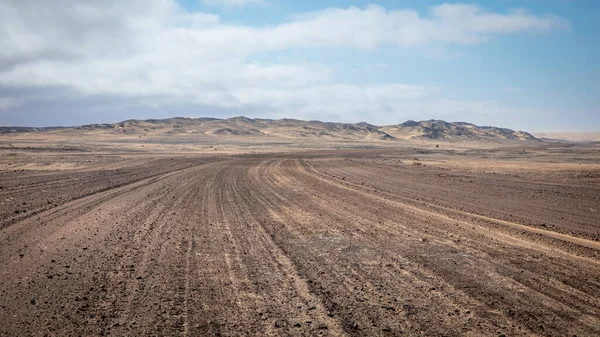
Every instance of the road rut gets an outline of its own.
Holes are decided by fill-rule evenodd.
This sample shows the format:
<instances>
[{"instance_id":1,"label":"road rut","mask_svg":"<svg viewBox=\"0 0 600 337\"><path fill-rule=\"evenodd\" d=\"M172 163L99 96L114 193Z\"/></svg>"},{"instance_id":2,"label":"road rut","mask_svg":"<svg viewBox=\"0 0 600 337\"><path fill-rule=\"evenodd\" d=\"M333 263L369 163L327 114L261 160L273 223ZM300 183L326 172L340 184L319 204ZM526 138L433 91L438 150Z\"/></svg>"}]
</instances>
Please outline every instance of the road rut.
<instances>
[{"instance_id":1,"label":"road rut","mask_svg":"<svg viewBox=\"0 0 600 337\"><path fill-rule=\"evenodd\" d=\"M330 335L335 336L410 335L600 335L600 262L596 242L584 237L564 243L564 234L540 238L544 234L506 226L505 220L488 215L498 210L481 201L488 213L473 216L448 201L438 204L419 199L436 196L434 186L417 190L419 183L402 180L390 170L369 170L324 153L240 156L198 161L163 168L154 177L129 181L17 220L11 218L0 231L0 335L7 335ZM420 167L406 167L414 174ZM585 216L577 225L585 226Z\"/></svg>"}]
</instances>

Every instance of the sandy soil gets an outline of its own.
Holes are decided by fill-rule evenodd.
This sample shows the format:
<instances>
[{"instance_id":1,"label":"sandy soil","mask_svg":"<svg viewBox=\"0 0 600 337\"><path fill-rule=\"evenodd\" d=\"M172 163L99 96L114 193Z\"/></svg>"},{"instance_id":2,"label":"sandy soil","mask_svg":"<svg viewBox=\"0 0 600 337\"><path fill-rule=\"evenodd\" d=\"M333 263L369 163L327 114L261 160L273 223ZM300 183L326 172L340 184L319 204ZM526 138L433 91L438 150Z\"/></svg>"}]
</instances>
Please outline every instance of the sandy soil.
<instances>
[{"instance_id":1,"label":"sandy soil","mask_svg":"<svg viewBox=\"0 0 600 337\"><path fill-rule=\"evenodd\" d=\"M67 336L78 335L324 335L557 336L593 336L600 333L600 151L595 145L552 144L523 147L458 149L445 146L318 150L271 149L272 153L250 154L246 147L232 154L213 154L211 150L182 153L123 152L100 150L75 151L38 149L30 144L28 150L14 146L0 151L0 336L41 335Z\"/></svg>"}]
</instances>

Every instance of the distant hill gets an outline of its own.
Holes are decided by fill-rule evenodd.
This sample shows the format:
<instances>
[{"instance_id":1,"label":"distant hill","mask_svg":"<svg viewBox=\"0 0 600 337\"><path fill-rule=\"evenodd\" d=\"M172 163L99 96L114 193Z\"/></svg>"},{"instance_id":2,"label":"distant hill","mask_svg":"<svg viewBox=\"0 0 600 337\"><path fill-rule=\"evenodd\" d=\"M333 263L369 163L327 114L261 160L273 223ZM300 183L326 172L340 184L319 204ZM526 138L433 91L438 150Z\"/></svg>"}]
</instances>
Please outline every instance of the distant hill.
<instances>
[{"instance_id":1,"label":"distant hill","mask_svg":"<svg viewBox=\"0 0 600 337\"><path fill-rule=\"evenodd\" d=\"M478 126L470 123L462 122L448 122L441 120L432 120L422 121L408 121L397 125L381 127L381 129L393 136L397 138L406 139L414 139L416 138L438 140L502 140L541 141L529 133L521 131L516 131L509 129L490 126Z\"/></svg>"},{"instance_id":2,"label":"distant hill","mask_svg":"<svg viewBox=\"0 0 600 337\"><path fill-rule=\"evenodd\" d=\"M514 131L510 129L487 126L477 126L473 124L462 122L448 122L441 120L409 121L396 125L378 126L363 122L357 123L344 123L313 121L307 121L292 119L253 119L245 117L235 117L227 119L207 118L188 118L176 117L165 119L129 120L112 124L94 124L75 127L60 127L40 128L18 127L0 127L0 133L35 132L65 132L106 133L146 136L175 135L202 135L218 137L264 137L288 139L310 139L366 141L387 141L420 139L456 141L493 141L506 140L529 141L541 141L528 133L521 131Z\"/></svg>"},{"instance_id":3,"label":"distant hill","mask_svg":"<svg viewBox=\"0 0 600 337\"><path fill-rule=\"evenodd\" d=\"M68 129L68 127L28 127L8 126L0 126L0 134L13 133L33 132L40 131L51 131L55 130Z\"/></svg>"}]
</instances>

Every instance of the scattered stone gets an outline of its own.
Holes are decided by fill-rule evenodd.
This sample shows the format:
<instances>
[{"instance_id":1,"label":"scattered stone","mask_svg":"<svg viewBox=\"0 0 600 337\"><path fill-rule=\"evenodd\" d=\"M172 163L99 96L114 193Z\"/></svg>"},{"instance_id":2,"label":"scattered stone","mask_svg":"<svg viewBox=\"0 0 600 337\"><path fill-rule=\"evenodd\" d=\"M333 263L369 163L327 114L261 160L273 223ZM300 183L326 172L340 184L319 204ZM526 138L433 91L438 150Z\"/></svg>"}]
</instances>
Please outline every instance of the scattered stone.
<instances>
[{"instance_id":1,"label":"scattered stone","mask_svg":"<svg viewBox=\"0 0 600 337\"><path fill-rule=\"evenodd\" d=\"M405 314L413 314L415 312L416 308L413 304L404 304L403 306L403 310L407 313Z\"/></svg>"}]
</instances>

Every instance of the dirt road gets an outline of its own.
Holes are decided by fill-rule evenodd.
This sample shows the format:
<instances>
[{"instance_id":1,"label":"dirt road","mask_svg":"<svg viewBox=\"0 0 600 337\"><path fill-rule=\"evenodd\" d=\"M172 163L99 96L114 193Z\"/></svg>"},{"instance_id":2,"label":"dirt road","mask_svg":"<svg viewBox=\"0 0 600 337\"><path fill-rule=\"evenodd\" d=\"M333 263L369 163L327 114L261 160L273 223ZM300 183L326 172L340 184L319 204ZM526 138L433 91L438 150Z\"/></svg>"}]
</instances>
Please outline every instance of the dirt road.
<instances>
[{"instance_id":1,"label":"dirt road","mask_svg":"<svg viewBox=\"0 0 600 337\"><path fill-rule=\"evenodd\" d=\"M76 172L52 171L17 181L4 176L0 198L14 202L2 206L3 221L0 232L0 335L115 335L369 335L488 336L513 335L591 336L600 334L600 189L596 178L534 174L509 174L507 170L482 173L427 162L408 152L339 151L318 153L140 160L123 171L114 167ZM14 206L26 198L28 212L12 214ZM63 196L61 201L49 200L46 193Z\"/></svg>"}]
</instances>

